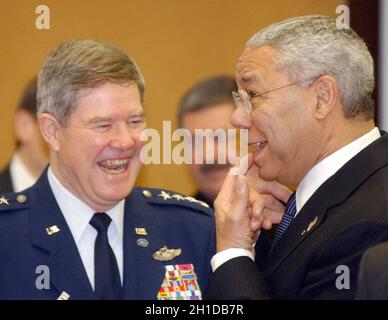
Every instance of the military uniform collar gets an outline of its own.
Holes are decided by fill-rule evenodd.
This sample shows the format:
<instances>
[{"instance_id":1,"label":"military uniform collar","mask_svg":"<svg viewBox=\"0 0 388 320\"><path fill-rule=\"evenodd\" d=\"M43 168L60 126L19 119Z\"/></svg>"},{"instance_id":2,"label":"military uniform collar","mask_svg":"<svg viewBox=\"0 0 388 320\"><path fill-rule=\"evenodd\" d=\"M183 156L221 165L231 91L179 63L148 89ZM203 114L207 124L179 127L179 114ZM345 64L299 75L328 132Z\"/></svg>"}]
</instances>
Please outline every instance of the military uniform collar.
<instances>
[{"instance_id":1,"label":"military uniform collar","mask_svg":"<svg viewBox=\"0 0 388 320\"><path fill-rule=\"evenodd\" d=\"M95 212L95 211L75 196L64 187L54 175L50 167L49 167L47 173L49 184L61 210L76 242L77 243L81 237L90 220ZM125 200L122 200L113 208L106 212L111 218L121 239L123 238L123 231L124 209Z\"/></svg>"}]
</instances>

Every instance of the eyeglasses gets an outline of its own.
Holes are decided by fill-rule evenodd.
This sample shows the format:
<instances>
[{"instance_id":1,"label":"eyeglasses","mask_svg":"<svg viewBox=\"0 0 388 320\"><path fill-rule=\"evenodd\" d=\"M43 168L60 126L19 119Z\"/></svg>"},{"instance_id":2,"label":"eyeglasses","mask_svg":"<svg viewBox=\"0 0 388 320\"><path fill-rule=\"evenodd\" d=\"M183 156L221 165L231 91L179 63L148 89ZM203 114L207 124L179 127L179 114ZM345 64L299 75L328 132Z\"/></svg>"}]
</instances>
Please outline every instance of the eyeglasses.
<instances>
[{"instance_id":1,"label":"eyeglasses","mask_svg":"<svg viewBox=\"0 0 388 320\"><path fill-rule=\"evenodd\" d=\"M269 93L292 86L298 84L305 82L312 81L314 81L320 77L318 76L311 79L304 80L295 82L278 88L263 92L250 96L248 94L245 90L240 90L234 91L232 92L233 98L236 108L238 108L242 105L246 113L251 113L253 109L251 100L255 98L261 97Z\"/></svg>"}]
</instances>

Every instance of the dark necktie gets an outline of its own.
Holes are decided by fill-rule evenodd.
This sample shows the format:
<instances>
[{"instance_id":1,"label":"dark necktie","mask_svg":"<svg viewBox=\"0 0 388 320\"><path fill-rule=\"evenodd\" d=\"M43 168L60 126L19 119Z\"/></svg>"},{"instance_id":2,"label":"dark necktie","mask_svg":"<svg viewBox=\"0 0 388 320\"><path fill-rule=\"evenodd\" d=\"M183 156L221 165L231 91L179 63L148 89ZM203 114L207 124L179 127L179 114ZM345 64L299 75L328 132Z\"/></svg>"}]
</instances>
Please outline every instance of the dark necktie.
<instances>
[{"instance_id":1,"label":"dark necktie","mask_svg":"<svg viewBox=\"0 0 388 320\"><path fill-rule=\"evenodd\" d=\"M107 231L112 219L105 213L95 213L89 223L97 230L98 234L95 241L94 261L95 271L95 293L98 298L104 300L121 299L121 283L119 271L115 255L108 241Z\"/></svg>"},{"instance_id":2,"label":"dark necktie","mask_svg":"<svg viewBox=\"0 0 388 320\"><path fill-rule=\"evenodd\" d=\"M296 212L296 193L294 192L290 197L286 205L286 209L284 214L279 225L278 226L272 244L271 249L269 253L271 254L280 240L295 216Z\"/></svg>"}]
</instances>

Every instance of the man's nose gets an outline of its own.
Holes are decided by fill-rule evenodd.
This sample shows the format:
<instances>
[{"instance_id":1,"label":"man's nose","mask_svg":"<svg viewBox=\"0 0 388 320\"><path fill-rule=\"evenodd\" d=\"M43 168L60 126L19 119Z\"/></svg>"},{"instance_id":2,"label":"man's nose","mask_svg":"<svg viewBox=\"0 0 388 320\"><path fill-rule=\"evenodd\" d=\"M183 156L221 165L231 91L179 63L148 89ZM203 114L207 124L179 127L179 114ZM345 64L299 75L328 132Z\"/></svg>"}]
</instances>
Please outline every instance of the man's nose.
<instances>
[{"instance_id":1,"label":"man's nose","mask_svg":"<svg viewBox=\"0 0 388 320\"><path fill-rule=\"evenodd\" d=\"M232 114L231 121L232 125L237 128L241 128L248 129L251 127L251 118L250 114L246 112L242 106L239 106L235 108Z\"/></svg>"},{"instance_id":2,"label":"man's nose","mask_svg":"<svg viewBox=\"0 0 388 320\"><path fill-rule=\"evenodd\" d=\"M111 139L110 145L112 148L119 149L124 149L122 150L128 149L134 145L135 143L134 134L130 128L125 124L117 126L114 130L113 135Z\"/></svg>"}]
</instances>

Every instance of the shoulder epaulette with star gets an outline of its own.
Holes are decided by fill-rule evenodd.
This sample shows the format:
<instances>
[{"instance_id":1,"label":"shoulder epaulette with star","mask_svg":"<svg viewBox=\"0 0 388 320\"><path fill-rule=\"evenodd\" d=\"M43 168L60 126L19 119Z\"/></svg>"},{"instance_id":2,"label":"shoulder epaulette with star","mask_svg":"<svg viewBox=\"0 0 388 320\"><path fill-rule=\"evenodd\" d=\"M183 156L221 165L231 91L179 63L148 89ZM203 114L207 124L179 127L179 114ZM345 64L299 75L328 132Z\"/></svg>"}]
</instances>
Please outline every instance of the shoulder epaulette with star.
<instances>
[{"instance_id":1,"label":"shoulder epaulette with star","mask_svg":"<svg viewBox=\"0 0 388 320\"><path fill-rule=\"evenodd\" d=\"M212 210L207 203L196 199L190 196L186 196L178 193L166 190L157 189L149 188L140 188L141 193L148 203L162 204L182 206L188 207L193 209L198 210L212 216Z\"/></svg>"},{"instance_id":2,"label":"shoulder epaulette with star","mask_svg":"<svg viewBox=\"0 0 388 320\"><path fill-rule=\"evenodd\" d=\"M0 194L0 212L4 211L13 210L23 209L28 207L29 206L28 202L28 198L25 194L21 193L9 193L5 194Z\"/></svg>"}]
</instances>

